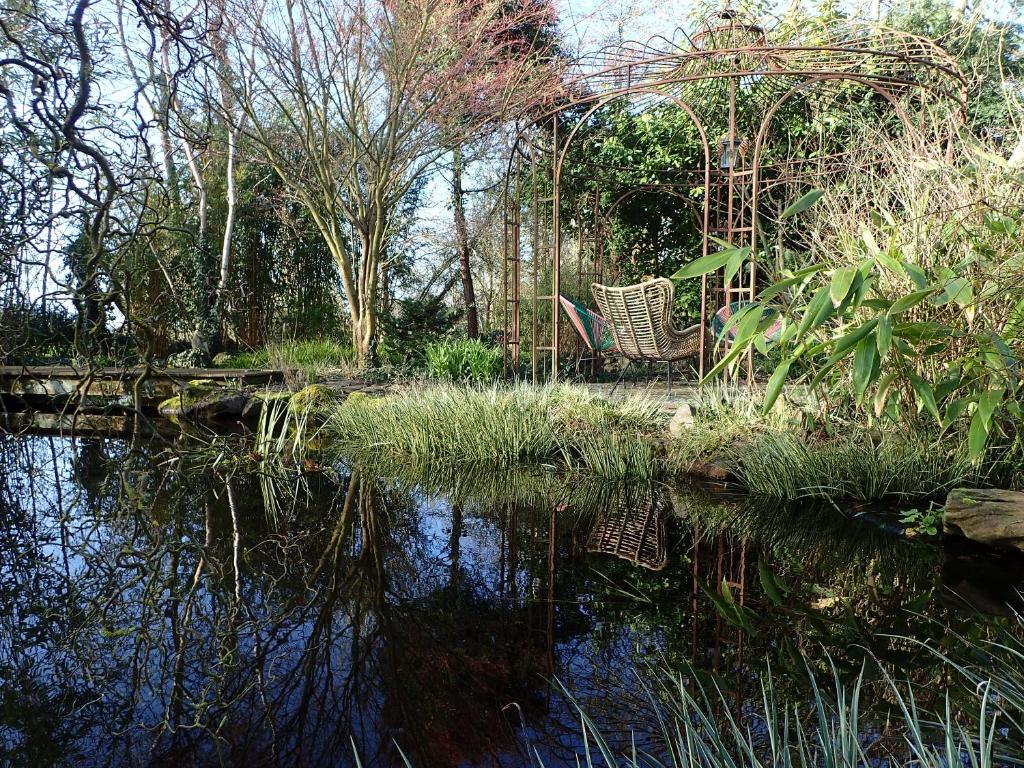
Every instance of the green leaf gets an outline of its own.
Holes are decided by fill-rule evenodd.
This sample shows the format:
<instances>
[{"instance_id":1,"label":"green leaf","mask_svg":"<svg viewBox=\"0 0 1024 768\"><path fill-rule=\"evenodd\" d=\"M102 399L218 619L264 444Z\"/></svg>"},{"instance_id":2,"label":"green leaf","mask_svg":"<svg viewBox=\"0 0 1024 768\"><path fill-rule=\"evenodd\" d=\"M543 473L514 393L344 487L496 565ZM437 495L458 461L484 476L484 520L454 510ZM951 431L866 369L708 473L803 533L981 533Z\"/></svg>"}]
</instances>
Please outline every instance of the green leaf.
<instances>
[{"instance_id":1,"label":"green leaf","mask_svg":"<svg viewBox=\"0 0 1024 768\"><path fill-rule=\"evenodd\" d=\"M761 583L765 593L774 604L779 605L784 604L786 597L790 590L778 577L770 568L764 560L759 558L758 563L758 570Z\"/></svg>"},{"instance_id":2,"label":"green leaf","mask_svg":"<svg viewBox=\"0 0 1024 768\"><path fill-rule=\"evenodd\" d=\"M830 299L828 287L821 287L814 294L808 304L798 330L798 338L823 323L831 313L833 309Z\"/></svg>"},{"instance_id":3,"label":"green leaf","mask_svg":"<svg viewBox=\"0 0 1024 768\"><path fill-rule=\"evenodd\" d=\"M766 301L781 293L791 287L805 281L808 276L825 269L825 264L820 264L798 270L790 277L778 281L769 286L758 294L758 298L762 301Z\"/></svg>"},{"instance_id":4,"label":"green leaf","mask_svg":"<svg viewBox=\"0 0 1024 768\"><path fill-rule=\"evenodd\" d=\"M811 190L802 196L782 212L780 219L784 220L796 215L808 209L812 206L824 195L824 191L820 190Z\"/></svg>"},{"instance_id":5,"label":"green leaf","mask_svg":"<svg viewBox=\"0 0 1024 768\"><path fill-rule=\"evenodd\" d=\"M725 266L724 279L724 284L729 285L734 277L748 257L750 252L750 248L734 248L730 257Z\"/></svg>"},{"instance_id":6,"label":"green leaf","mask_svg":"<svg viewBox=\"0 0 1024 768\"><path fill-rule=\"evenodd\" d=\"M870 255L875 258L878 258L882 253L873 234L866 224L862 228L862 239Z\"/></svg>"},{"instance_id":7,"label":"green leaf","mask_svg":"<svg viewBox=\"0 0 1024 768\"><path fill-rule=\"evenodd\" d=\"M941 424L942 420L939 413L932 388L923 378L914 374L909 374L910 381L916 394L930 414Z\"/></svg>"},{"instance_id":8,"label":"green leaf","mask_svg":"<svg viewBox=\"0 0 1024 768\"><path fill-rule=\"evenodd\" d=\"M881 417L896 377L896 373L888 373L880 381L875 394L873 402L873 409L876 417Z\"/></svg>"},{"instance_id":9,"label":"green leaf","mask_svg":"<svg viewBox=\"0 0 1024 768\"><path fill-rule=\"evenodd\" d=\"M979 407L974 414L971 420L968 438L969 453L972 459L980 457L984 453L985 447L988 441L990 425L986 424L982 417L982 413Z\"/></svg>"},{"instance_id":10,"label":"green leaf","mask_svg":"<svg viewBox=\"0 0 1024 768\"><path fill-rule=\"evenodd\" d=\"M838 354L845 352L860 342L864 337L873 332L879 321L879 318L872 318L848 333L835 342L834 348L834 352Z\"/></svg>"},{"instance_id":11,"label":"green leaf","mask_svg":"<svg viewBox=\"0 0 1024 768\"><path fill-rule=\"evenodd\" d=\"M786 358L776 367L771 376L766 387L763 405L763 411L766 413L771 410L780 394L785 383L792 362L792 358Z\"/></svg>"},{"instance_id":12,"label":"green leaf","mask_svg":"<svg viewBox=\"0 0 1024 768\"><path fill-rule=\"evenodd\" d=\"M906 262L901 262L905 271L910 277L912 281L919 290L925 289L927 282L926 274L922 268L917 265Z\"/></svg>"},{"instance_id":13,"label":"green leaf","mask_svg":"<svg viewBox=\"0 0 1024 768\"><path fill-rule=\"evenodd\" d=\"M911 322L909 323L900 323L894 326L893 333L895 337L915 343L938 340L947 337L954 332L945 325L935 322Z\"/></svg>"},{"instance_id":14,"label":"green leaf","mask_svg":"<svg viewBox=\"0 0 1024 768\"><path fill-rule=\"evenodd\" d=\"M812 390L817 388L828 372L832 370L846 355L842 353L832 355L821 367L820 367L809 385Z\"/></svg>"},{"instance_id":15,"label":"green leaf","mask_svg":"<svg viewBox=\"0 0 1024 768\"><path fill-rule=\"evenodd\" d=\"M1003 216L997 213L989 213L984 216L985 223L989 230L995 234L1014 235L1016 232L1016 223L1014 219L1008 216Z\"/></svg>"},{"instance_id":16,"label":"green leaf","mask_svg":"<svg viewBox=\"0 0 1024 768\"><path fill-rule=\"evenodd\" d=\"M893 329L891 320L886 314L879 318L876 335L876 342L878 354L880 359L884 360L890 347Z\"/></svg>"},{"instance_id":17,"label":"green leaf","mask_svg":"<svg viewBox=\"0 0 1024 768\"><path fill-rule=\"evenodd\" d=\"M869 334L864 337L857 345L854 358L853 378L855 391L858 399L862 398L871 380L871 376L878 353L875 338Z\"/></svg>"},{"instance_id":18,"label":"green leaf","mask_svg":"<svg viewBox=\"0 0 1024 768\"><path fill-rule=\"evenodd\" d=\"M1003 389L992 389L982 393L979 397L976 415L980 414L987 430L990 427L993 413L1000 403L1003 397Z\"/></svg>"},{"instance_id":19,"label":"green leaf","mask_svg":"<svg viewBox=\"0 0 1024 768\"><path fill-rule=\"evenodd\" d=\"M847 297L853 284L854 280L858 273L856 269L852 268L841 268L836 270L833 274L830 286L830 297L834 307L838 307Z\"/></svg>"},{"instance_id":20,"label":"green leaf","mask_svg":"<svg viewBox=\"0 0 1024 768\"><path fill-rule=\"evenodd\" d=\"M900 314L905 311L912 308L923 301L934 293L934 289L919 290L903 296L896 300L890 308L888 313L890 317Z\"/></svg>"},{"instance_id":21,"label":"green leaf","mask_svg":"<svg viewBox=\"0 0 1024 768\"><path fill-rule=\"evenodd\" d=\"M737 253L743 254L739 257L740 263L749 256L750 247L731 248L708 254L697 259L682 267L672 276L672 280L681 280L699 276L713 272L723 267L737 257Z\"/></svg>"}]
</instances>

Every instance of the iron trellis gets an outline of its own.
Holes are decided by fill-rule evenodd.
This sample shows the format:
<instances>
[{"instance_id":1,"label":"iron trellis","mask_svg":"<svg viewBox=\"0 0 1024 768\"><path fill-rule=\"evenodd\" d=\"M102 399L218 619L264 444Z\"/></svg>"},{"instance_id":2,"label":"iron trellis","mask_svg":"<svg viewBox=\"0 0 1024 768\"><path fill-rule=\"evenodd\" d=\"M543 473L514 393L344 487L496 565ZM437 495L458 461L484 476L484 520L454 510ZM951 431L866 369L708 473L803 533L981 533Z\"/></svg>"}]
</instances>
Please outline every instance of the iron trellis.
<instances>
[{"instance_id":1,"label":"iron trellis","mask_svg":"<svg viewBox=\"0 0 1024 768\"><path fill-rule=\"evenodd\" d=\"M948 142L965 120L966 83L951 56L930 40L873 25L780 21L772 28L728 6L704 19L691 37L680 31L673 40L660 37L643 44L627 42L578 61L566 79L559 106L524 122L514 139L507 172L504 278L504 339L506 363L517 367L524 350L522 327L524 286L528 291L530 378L556 378L563 341L558 308L566 253L577 259L576 279L599 281L616 270L615 253L608 246L611 215L621 202L637 192L665 192L693 211L701 245L693 258L708 254L719 242L751 249L747 263L728 284L722 274L701 280L700 316L706 324L717 306L756 298L765 223L776 221L779 206L813 185L821 187L871 158L840 146L843 137L825 132L837 111L870 101L881 117L875 130L901 131L921 142ZM620 180L630 169L591 163L582 142L592 141L600 115L614 104L635 114L668 105L685 115L696 134L700 149L692 167L656 169L659 180L640 184ZM575 150L587 172L587 199L567 200L565 159ZM786 110L799 110L819 132L795 137L776 119ZM699 373L703 375L712 353L701 341ZM747 359L747 377L752 378L752 360ZM576 235L566 239L567 222Z\"/></svg>"}]
</instances>

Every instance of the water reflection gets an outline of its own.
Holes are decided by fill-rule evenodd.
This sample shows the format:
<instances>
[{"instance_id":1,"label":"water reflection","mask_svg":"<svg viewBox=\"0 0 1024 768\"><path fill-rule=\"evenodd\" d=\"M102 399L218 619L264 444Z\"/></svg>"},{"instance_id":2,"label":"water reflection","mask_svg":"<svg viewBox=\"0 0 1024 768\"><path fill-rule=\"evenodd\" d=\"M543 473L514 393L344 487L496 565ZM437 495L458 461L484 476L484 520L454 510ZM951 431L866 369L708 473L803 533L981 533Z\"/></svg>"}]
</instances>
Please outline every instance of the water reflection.
<instances>
[{"instance_id":1,"label":"water reflection","mask_svg":"<svg viewBox=\"0 0 1024 768\"><path fill-rule=\"evenodd\" d=\"M577 714L550 682L562 681L608 732L626 737L650 706L635 672L651 660L678 669L688 662L715 673L740 705L770 663L780 687L800 696L804 684L798 648L823 664L826 651L851 675L873 654L924 680L932 668L919 649L887 638L890 634L943 632L913 619L903 608L939 610L941 551L896 537L830 510L752 507L746 500L691 489L617 488L525 470L480 475L419 467L332 467L310 474L245 469L239 443L195 453L107 440L25 437L0 441L0 701L2 758L16 764L123 765L139 764L354 765L353 747L366 767L402 765L399 749L417 766L522 765L527 744L550 765L574 765L579 743Z\"/></svg>"}]
</instances>

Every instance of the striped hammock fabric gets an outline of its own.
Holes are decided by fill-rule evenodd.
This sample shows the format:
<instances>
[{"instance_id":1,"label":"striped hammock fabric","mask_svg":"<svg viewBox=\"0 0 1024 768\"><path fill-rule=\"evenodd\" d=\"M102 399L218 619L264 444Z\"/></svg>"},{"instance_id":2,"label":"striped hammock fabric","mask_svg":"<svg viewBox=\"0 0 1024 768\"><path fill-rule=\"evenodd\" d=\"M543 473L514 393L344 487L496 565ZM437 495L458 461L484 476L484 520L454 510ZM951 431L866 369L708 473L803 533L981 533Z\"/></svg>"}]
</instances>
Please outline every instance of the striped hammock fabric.
<instances>
[{"instance_id":1,"label":"striped hammock fabric","mask_svg":"<svg viewBox=\"0 0 1024 768\"><path fill-rule=\"evenodd\" d=\"M592 352L602 353L610 351L616 346L608 323L602 316L588 309L584 306L563 296L559 296L560 304L587 347Z\"/></svg>"}]
</instances>

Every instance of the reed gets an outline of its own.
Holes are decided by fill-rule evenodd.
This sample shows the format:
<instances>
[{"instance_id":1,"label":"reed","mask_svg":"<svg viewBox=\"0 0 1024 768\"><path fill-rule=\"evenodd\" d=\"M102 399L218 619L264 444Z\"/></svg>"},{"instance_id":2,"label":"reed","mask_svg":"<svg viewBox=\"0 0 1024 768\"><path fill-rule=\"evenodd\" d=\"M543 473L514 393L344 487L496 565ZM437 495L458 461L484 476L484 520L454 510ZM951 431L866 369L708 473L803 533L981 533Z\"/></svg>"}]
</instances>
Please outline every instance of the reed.
<instances>
[{"instance_id":1,"label":"reed","mask_svg":"<svg viewBox=\"0 0 1024 768\"><path fill-rule=\"evenodd\" d=\"M737 714L734 698L713 683L702 683L700 673L681 675L663 671L648 688L651 712L647 726L637 731L647 741L641 750L632 739L630 744L613 743L566 688L561 689L575 707L585 746L577 751L578 764L586 767L612 765L630 768L737 768L852 768L882 764L894 768L946 768L956 765L984 768L1018 763L1019 749L1012 740L1020 730L1011 723L1007 729L999 679L986 679L968 694L966 705L954 705L948 692L941 712L926 712L913 685L903 685L890 678L886 683L892 712L884 722L872 722L862 710L863 676L847 685L833 667L831 679L820 680L808 669L809 691L804 701L784 701L775 689L770 674L761 683L760 699ZM534 765L544 766L535 752Z\"/></svg>"}]
</instances>

